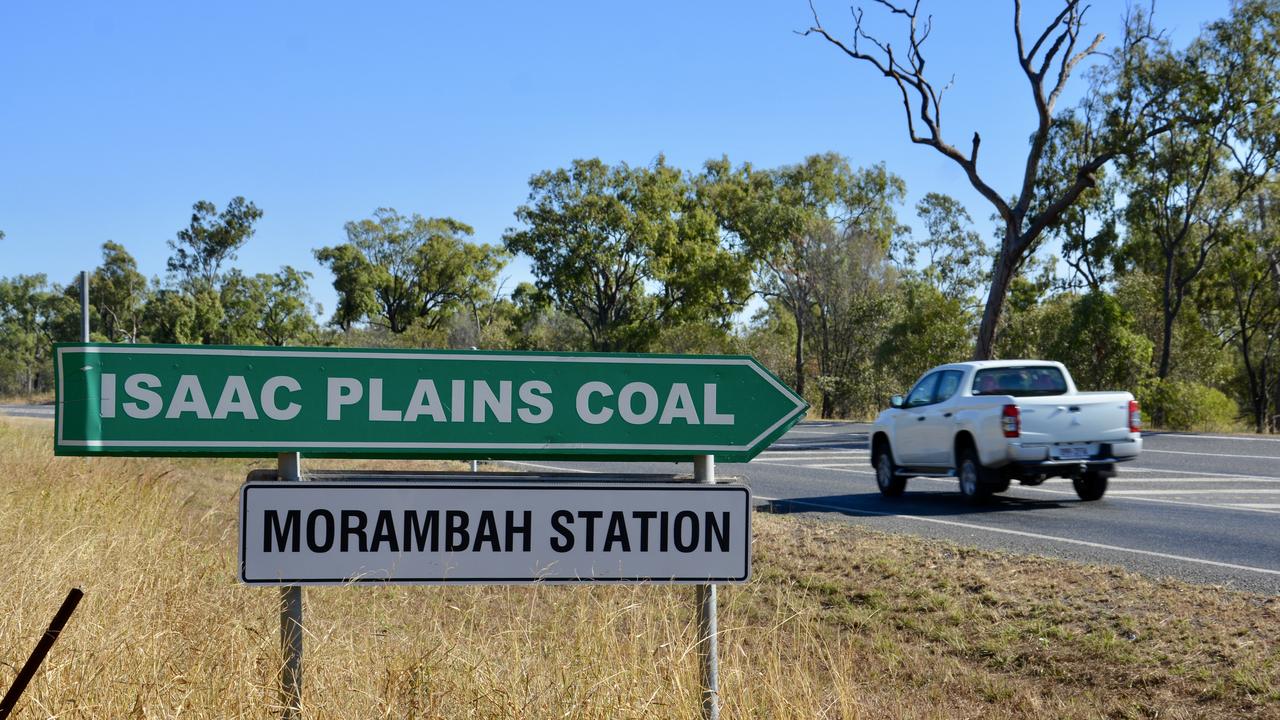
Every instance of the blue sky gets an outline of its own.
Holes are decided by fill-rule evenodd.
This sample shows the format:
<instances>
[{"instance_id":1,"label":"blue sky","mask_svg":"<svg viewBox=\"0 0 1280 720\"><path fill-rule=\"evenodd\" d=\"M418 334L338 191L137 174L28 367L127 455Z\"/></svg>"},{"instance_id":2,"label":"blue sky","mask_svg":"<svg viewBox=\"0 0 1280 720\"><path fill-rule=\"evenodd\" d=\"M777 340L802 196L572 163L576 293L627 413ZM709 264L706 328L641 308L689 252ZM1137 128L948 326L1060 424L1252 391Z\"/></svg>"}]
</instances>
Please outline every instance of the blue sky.
<instances>
[{"instance_id":1,"label":"blue sky","mask_svg":"<svg viewBox=\"0 0 1280 720\"><path fill-rule=\"evenodd\" d=\"M985 235L991 211L949 160L908 142L894 86L817 38L796 36L812 19L805 0L762 2L654 2L439 3L73 3L7 2L0 6L0 225L0 276L43 272L59 283L97 265L106 239L125 244L147 276L163 274L168 240L188 222L192 203L205 198L221 206L241 194L266 212L236 264L248 272L272 271L285 263L315 273L311 290L329 313L335 304L330 275L313 261L311 249L343 242L342 224L384 206L431 216L451 216L476 227L476 241L498 243L533 174L585 156L644 165L663 152L671 164L693 170L714 156L771 168L831 149L858 166L882 162L905 179L909 193L902 219L914 223L913 203L927 191L947 192L962 200ZM981 171L1005 195L1013 193L1033 120L1025 80L1015 72L1011 3L924 1L936 24L926 52L936 83L955 76L944 102L944 134L963 147L976 129L983 135ZM1156 18L1179 46L1229 8L1225 0L1159 2ZM1091 8L1089 29L1118 39L1124 2L1101 0ZM848 3L818 2L826 27L846 36L852 29ZM867 26L892 38L901 30L895 20L867 2ZM1023 25L1032 29L1055 4L1032 0ZM507 289L530 277L527 263L517 259L506 270ZM1063 100L1071 105L1085 86L1080 77Z\"/></svg>"}]
</instances>

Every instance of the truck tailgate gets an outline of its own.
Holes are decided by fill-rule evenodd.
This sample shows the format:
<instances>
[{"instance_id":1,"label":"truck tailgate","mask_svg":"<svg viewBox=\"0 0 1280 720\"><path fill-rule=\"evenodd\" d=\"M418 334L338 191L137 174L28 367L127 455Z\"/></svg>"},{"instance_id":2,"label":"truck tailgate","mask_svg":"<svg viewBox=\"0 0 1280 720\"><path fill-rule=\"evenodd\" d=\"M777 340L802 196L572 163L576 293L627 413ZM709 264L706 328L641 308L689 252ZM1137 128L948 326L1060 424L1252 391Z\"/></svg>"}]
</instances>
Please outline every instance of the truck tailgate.
<instances>
[{"instance_id":1,"label":"truck tailgate","mask_svg":"<svg viewBox=\"0 0 1280 720\"><path fill-rule=\"evenodd\" d=\"M1016 399L1021 413L1021 435L1025 443L1085 443L1122 441L1129 439L1129 401L1133 398L1128 392L1111 393L1079 393L1065 396L1023 397Z\"/></svg>"}]
</instances>

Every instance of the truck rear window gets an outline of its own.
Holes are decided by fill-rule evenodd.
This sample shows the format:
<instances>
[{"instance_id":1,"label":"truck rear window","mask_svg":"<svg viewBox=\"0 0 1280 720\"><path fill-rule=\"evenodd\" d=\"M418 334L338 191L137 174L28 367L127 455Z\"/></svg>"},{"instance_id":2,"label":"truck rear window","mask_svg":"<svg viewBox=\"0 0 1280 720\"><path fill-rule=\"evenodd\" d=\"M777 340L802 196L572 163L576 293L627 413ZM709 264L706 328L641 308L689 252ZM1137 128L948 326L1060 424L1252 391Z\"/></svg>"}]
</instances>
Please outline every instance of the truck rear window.
<instances>
[{"instance_id":1,"label":"truck rear window","mask_svg":"<svg viewBox=\"0 0 1280 720\"><path fill-rule=\"evenodd\" d=\"M972 390L972 395L1006 395L1018 397L1059 395L1067 393L1066 379L1058 368L1050 366L1031 366L1029 367L1008 367L981 369L975 373Z\"/></svg>"}]
</instances>

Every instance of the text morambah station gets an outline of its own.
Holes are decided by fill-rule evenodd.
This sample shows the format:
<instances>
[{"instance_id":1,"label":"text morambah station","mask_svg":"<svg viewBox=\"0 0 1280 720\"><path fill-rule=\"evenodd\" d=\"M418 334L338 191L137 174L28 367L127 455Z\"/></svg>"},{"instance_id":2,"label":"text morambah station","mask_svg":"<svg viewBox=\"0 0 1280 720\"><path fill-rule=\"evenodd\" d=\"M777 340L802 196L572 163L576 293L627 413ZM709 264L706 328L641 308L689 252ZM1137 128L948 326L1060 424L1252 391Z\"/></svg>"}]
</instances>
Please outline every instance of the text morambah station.
<instances>
[{"instance_id":1,"label":"text morambah station","mask_svg":"<svg viewBox=\"0 0 1280 720\"><path fill-rule=\"evenodd\" d=\"M743 581L749 576L750 491L743 485L686 485L630 483L476 482L379 483L371 482L280 483L251 481L242 488L241 578L252 583L383 581L409 582L576 581L586 577L610 582L667 579L690 582Z\"/></svg>"}]
</instances>

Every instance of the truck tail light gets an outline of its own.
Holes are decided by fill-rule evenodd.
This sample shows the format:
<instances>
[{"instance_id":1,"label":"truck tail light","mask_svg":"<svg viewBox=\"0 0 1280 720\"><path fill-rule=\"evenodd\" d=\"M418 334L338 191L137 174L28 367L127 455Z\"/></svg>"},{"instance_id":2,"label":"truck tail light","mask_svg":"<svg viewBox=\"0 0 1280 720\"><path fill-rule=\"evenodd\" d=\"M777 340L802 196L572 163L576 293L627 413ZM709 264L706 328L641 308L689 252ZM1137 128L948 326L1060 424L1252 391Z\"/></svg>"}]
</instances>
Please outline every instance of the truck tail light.
<instances>
[{"instance_id":1,"label":"truck tail light","mask_svg":"<svg viewBox=\"0 0 1280 720\"><path fill-rule=\"evenodd\" d=\"M1137 433L1141 432L1142 422L1139 402L1135 400L1130 400L1128 405L1129 421L1129 431L1133 433Z\"/></svg>"},{"instance_id":2,"label":"truck tail light","mask_svg":"<svg viewBox=\"0 0 1280 720\"><path fill-rule=\"evenodd\" d=\"M1020 411L1018 406L1010 404L1004 405L1002 410L1001 425L1004 437L1009 438L1015 438L1020 436Z\"/></svg>"}]
</instances>

